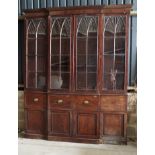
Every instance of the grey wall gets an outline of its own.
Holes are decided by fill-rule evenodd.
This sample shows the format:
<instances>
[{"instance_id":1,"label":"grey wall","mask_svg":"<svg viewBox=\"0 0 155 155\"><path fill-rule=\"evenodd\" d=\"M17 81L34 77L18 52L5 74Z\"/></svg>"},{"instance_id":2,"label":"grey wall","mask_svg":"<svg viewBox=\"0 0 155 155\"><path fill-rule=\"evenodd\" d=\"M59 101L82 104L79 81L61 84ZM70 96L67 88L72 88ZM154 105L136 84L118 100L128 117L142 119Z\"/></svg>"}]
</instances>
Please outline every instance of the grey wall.
<instances>
[{"instance_id":1,"label":"grey wall","mask_svg":"<svg viewBox=\"0 0 155 155\"><path fill-rule=\"evenodd\" d=\"M132 4L133 6L133 10L136 11L137 9L137 0L18 0L18 15L21 16L22 14L22 10L25 9L45 8L50 7L59 7L78 6L101 5L106 4L104 5L115 4ZM130 35L129 46L129 70L129 85L133 85L135 82L137 78L137 36L137 16L131 16L130 19L130 32L129 37ZM19 37L17 38L20 38L19 43L19 58L17 59L21 59L23 51L22 46L23 44L21 39L22 39L23 34L22 29L23 25L20 20L18 25L19 27ZM21 74L22 70L21 66L22 60L19 60L19 83L21 83L22 79L22 78Z\"/></svg>"}]
</instances>

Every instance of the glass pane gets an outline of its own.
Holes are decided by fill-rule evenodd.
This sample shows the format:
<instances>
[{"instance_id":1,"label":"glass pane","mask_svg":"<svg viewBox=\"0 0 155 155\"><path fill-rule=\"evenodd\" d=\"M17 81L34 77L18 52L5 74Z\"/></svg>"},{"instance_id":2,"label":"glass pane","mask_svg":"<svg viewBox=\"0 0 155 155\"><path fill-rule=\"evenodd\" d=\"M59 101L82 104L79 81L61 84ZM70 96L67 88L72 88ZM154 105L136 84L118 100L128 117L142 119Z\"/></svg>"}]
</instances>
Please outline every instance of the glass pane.
<instances>
[{"instance_id":1,"label":"glass pane","mask_svg":"<svg viewBox=\"0 0 155 155\"><path fill-rule=\"evenodd\" d=\"M57 55L55 56L54 54L51 58L51 63L52 61L51 67L51 71L58 71L59 69L59 56Z\"/></svg>"},{"instance_id":2,"label":"glass pane","mask_svg":"<svg viewBox=\"0 0 155 155\"><path fill-rule=\"evenodd\" d=\"M29 56L27 57L28 61L28 71L33 71L34 73L35 69L35 56Z\"/></svg>"},{"instance_id":3,"label":"glass pane","mask_svg":"<svg viewBox=\"0 0 155 155\"><path fill-rule=\"evenodd\" d=\"M97 42L97 35L96 33L93 34L96 35L96 36L92 37L93 38L89 37L91 38L88 37L88 50L89 54L93 54L96 55ZM90 32L89 35L91 35Z\"/></svg>"},{"instance_id":4,"label":"glass pane","mask_svg":"<svg viewBox=\"0 0 155 155\"><path fill-rule=\"evenodd\" d=\"M118 73L123 72L124 74L125 68L125 56L121 56L119 55L117 56L116 57L115 64L115 68L116 68Z\"/></svg>"},{"instance_id":5,"label":"glass pane","mask_svg":"<svg viewBox=\"0 0 155 155\"><path fill-rule=\"evenodd\" d=\"M105 36L104 41L104 54L112 54L114 49L114 38L113 37L111 38L106 38Z\"/></svg>"},{"instance_id":6,"label":"glass pane","mask_svg":"<svg viewBox=\"0 0 155 155\"><path fill-rule=\"evenodd\" d=\"M30 55L35 55L35 46L36 42L34 37L33 39L28 39L28 50L27 54Z\"/></svg>"},{"instance_id":7,"label":"glass pane","mask_svg":"<svg viewBox=\"0 0 155 155\"><path fill-rule=\"evenodd\" d=\"M114 57L111 53L111 55L104 55L104 73L110 73L112 68L113 68L113 61Z\"/></svg>"},{"instance_id":8,"label":"glass pane","mask_svg":"<svg viewBox=\"0 0 155 155\"><path fill-rule=\"evenodd\" d=\"M97 82L96 77L96 72L94 73L88 73L87 77L88 75L87 80L87 88L93 90L91 89L96 89L96 80Z\"/></svg>"},{"instance_id":9,"label":"glass pane","mask_svg":"<svg viewBox=\"0 0 155 155\"><path fill-rule=\"evenodd\" d=\"M47 24L45 19L41 18L36 18L34 19L29 19L28 21L27 34L28 38L27 36L28 51L26 52L27 54L27 84L26 84L28 88L45 88L46 84L45 79L46 64L47 66L46 59L48 46L47 45Z\"/></svg>"},{"instance_id":10,"label":"glass pane","mask_svg":"<svg viewBox=\"0 0 155 155\"><path fill-rule=\"evenodd\" d=\"M85 52L86 46L86 38L84 38L78 37L77 40L77 48L78 46L77 50L77 54L86 54L86 50Z\"/></svg>"},{"instance_id":11,"label":"glass pane","mask_svg":"<svg viewBox=\"0 0 155 155\"><path fill-rule=\"evenodd\" d=\"M121 38L123 37L119 38L119 37L115 39L116 45L115 46L116 54L125 54L125 38Z\"/></svg>"},{"instance_id":12,"label":"glass pane","mask_svg":"<svg viewBox=\"0 0 155 155\"><path fill-rule=\"evenodd\" d=\"M35 81L36 77L34 72L28 72L28 78L27 87L30 88L35 88L35 87L36 83L35 85L36 79Z\"/></svg>"},{"instance_id":13,"label":"glass pane","mask_svg":"<svg viewBox=\"0 0 155 155\"><path fill-rule=\"evenodd\" d=\"M71 19L68 17L52 17L51 30L51 85L50 83L51 89L69 89L70 83L70 39Z\"/></svg>"},{"instance_id":14,"label":"glass pane","mask_svg":"<svg viewBox=\"0 0 155 155\"><path fill-rule=\"evenodd\" d=\"M37 73L37 88L43 88L41 89L45 88L46 82L46 80L45 73Z\"/></svg>"},{"instance_id":15,"label":"glass pane","mask_svg":"<svg viewBox=\"0 0 155 155\"><path fill-rule=\"evenodd\" d=\"M59 50L60 45L59 47L60 42L60 38L58 37L59 38L54 38L54 36L51 40L51 53L52 55L59 54L60 48Z\"/></svg>"},{"instance_id":16,"label":"glass pane","mask_svg":"<svg viewBox=\"0 0 155 155\"><path fill-rule=\"evenodd\" d=\"M38 38L37 41L37 55L42 56L46 56L48 48L47 39L45 38L41 38L43 39Z\"/></svg>"},{"instance_id":17,"label":"glass pane","mask_svg":"<svg viewBox=\"0 0 155 155\"><path fill-rule=\"evenodd\" d=\"M59 76L59 72L54 72L53 70L51 77L50 81L51 79L51 88L54 89L60 89L62 85L62 78Z\"/></svg>"},{"instance_id":18,"label":"glass pane","mask_svg":"<svg viewBox=\"0 0 155 155\"><path fill-rule=\"evenodd\" d=\"M96 16L78 16L77 19L77 25L76 44L76 89L79 90L94 90L96 89L97 73L97 65L98 47L98 41L97 39L98 35L97 31L98 27L98 17Z\"/></svg>"},{"instance_id":19,"label":"glass pane","mask_svg":"<svg viewBox=\"0 0 155 155\"><path fill-rule=\"evenodd\" d=\"M46 68L46 60L44 56L38 56L37 59L37 71L40 72L45 72Z\"/></svg>"},{"instance_id":20,"label":"glass pane","mask_svg":"<svg viewBox=\"0 0 155 155\"><path fill-rule=\"evenodd\" d=\"M78 78L77 83L77 89L86 89L86 72L77 72L77 80Z\"/></svg>"},{"instance_id":21,"label":"glass pane","mask_svg":"<svg viewBox=\"0 0 155 155\"><path fill-rule=\"evenodd\" d=\"M62 72L61 76L62 74L62 84L61 88L64 89L68 89L69 84L70 80L69 82L70 77L70 73Z\"/></svg>"},{"instance_id":22,"label":"glass pane","mask_svg":"<svg viewBox=\"0 0 155 155\"><path fill-rule=\"evenodd\" d=\"M104 76L104 80L103 87L104 85L104 90L114 90L112 91L119 90L123 90L124 88L124 84L125 66L125 18L127 17L123 16L107 16L105 17L104 18L104 26L105 24L104 33L104 51L103 55L104 59L104 72L103 78Z\"/></svg>"}]
</instances>

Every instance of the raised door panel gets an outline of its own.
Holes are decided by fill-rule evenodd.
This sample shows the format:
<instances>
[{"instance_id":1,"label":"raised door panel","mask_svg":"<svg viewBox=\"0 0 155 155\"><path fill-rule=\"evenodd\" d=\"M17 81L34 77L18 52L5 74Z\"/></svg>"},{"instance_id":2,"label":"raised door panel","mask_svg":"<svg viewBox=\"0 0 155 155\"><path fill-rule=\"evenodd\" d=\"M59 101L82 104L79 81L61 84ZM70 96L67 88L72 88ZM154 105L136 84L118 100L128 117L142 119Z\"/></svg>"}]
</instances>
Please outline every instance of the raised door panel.
<instances>
[{"instance_id":1,"label":"raised door panel","mask_svg":"<svg viewBox=\"0 0 155 155\"><path fill-rule=\"evenodd\" d=\"M75 124L76 126L75 130L76 130L75 132L77 137L83 137L96 138L98 135L98 114L96 113L89 113L81 112L77 112Z\"/></svg>"},{"instance_id":2,"label":"raised door panel","mask_svg":"<svg viewBox=\"0 0 155 155\"><path fill-rule=\"evenodd\" d=\"M45 115L45 111L33 110L26 110L26 129L28 133L37 134L44 134L45 132L45 125L46 127L45 121L46 123Z\"/></svg>"},{"instance_id":3,"label":"raised door panel","mask_svg":"<svg viewBox=\"0 0 155 155\"><path fill-rule=\"evenodd\" d=\"M71 133L71 113L68 111L58 111L54 110L56 111L50 111L49 118L49 127L48 125L49 130L49 134L52 135L67 136L69 136Z\"/></svg>"},{"instance_id":4,"label":"raised door panel","mask_svg":"<svg viewBox=\"0 0 155 155\"><path fill-rule=\"evenodd\" d=\"M103 114L103 118L102 122L103 120L102 126L103 124L103 132L102 134L106 136L120 136L118 137L124 136L124 118L123 114Z\"/></svg>"}]
</instances>

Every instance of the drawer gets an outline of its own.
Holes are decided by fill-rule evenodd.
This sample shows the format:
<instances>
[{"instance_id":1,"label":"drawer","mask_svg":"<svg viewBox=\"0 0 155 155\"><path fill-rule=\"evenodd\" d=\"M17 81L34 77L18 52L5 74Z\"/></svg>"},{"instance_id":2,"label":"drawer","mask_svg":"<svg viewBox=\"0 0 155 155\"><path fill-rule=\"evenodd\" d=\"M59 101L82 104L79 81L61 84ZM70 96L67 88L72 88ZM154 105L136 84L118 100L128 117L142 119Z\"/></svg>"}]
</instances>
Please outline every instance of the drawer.
<instances>
[{"instance_id":1,"label":"drawer","mask_svg":"<svg viewBox=\"0 0 155 155\"><path fill-rule=\"evenodd\" d=\"M49 103L48 104L50 108L70 108L68 109L72 108L72 104L71 99L69 95L50 95L48 96L49 100Z\"/></svg>"},{"instance_id":2,"label":"drawer","mask_svg":"<svg viewBox=\"0 0 155 155\"><path fill-rule=\"evenodd\" d=\"M77 110L96 111L98 110L99 101L99 97L97 96L76 96L74 99L74 103Z\"/></svg>"},{"instance_id":3,"label":"drawer","mask_svg":"<svg viewBox=\"0 0 155 155\"><path fill-rule=\"evenodd\" d=\"M28 108L42 108L40 109L45 108L46 108L46 95L45 94L37 93L25 93L25 107Z\"/></svg>"},{"instance_id":4,"label":"drawer","mask_svg":"<svg viewBox=\"0 0 155 155\"><path fill-rule=\"evenodd\" d=\"M119 112L123 111L126 111L127 97L125 96L101 96L101 110L106 111L121 111Z\"/></svg>"}]
</instances>

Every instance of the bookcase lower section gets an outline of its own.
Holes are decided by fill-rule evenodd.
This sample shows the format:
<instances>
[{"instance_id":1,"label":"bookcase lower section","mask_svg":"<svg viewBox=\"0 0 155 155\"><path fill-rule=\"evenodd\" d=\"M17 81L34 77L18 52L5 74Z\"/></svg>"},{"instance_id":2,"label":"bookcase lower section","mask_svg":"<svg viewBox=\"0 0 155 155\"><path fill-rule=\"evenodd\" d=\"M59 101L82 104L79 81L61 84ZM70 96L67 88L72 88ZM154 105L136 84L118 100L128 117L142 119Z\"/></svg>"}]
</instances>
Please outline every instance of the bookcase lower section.
<instances>
[{"instance_id":1,"label":"bookcase lower section","mask_svg":"<svg viewBox=\"0 0 155 155\"><path fill-rule=\"evenodd\" d=\"M125 107L126 107L126 96L115 95L111 96L105 95L72 95L56 95L37 93L33 93L25 92L25 120L26 124L25 137L32 138L36 138L49 140L60 141L76 142L83 143L94 143L101 144L99 143L122 144L126 144L127 140L126 139L126 133L127 115Z\"/></svg>"}]
</instances>

